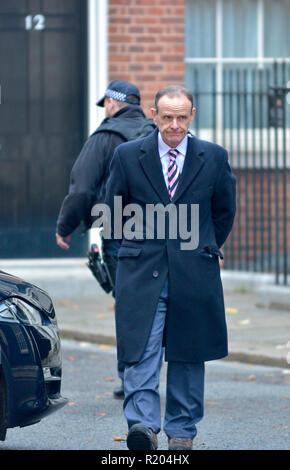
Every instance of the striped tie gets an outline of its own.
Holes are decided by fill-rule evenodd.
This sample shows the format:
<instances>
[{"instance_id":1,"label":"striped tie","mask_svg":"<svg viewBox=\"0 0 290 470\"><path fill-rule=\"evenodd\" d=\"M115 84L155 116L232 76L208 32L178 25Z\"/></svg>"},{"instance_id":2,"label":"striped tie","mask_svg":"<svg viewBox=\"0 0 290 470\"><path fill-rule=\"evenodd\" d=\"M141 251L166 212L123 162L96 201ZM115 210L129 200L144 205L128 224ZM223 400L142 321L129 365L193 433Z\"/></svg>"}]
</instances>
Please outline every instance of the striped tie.
<instances>
[{"instance_id":1,"label":"striped tie","mask_svg":"<svg viewBox=\"0 0 290 470\"><path fill-rule=\"evenodd\" d=\"M179 152L179 151L175 149L171 149L168 153L169 153L170 159L168 167L168 189L169 195L171 199L173 198L177 187L180 176L179 170L176 162L176 158Z\"/></svg>"}]
</instances>

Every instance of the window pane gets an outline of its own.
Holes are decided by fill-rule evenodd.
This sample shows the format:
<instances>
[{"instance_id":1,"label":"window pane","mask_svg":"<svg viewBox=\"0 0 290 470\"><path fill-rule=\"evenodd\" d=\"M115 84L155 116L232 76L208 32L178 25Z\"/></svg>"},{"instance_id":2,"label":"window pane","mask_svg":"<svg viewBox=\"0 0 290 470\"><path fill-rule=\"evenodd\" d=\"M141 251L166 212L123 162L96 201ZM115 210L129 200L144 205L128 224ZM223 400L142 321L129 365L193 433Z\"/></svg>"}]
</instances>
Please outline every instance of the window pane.
<instances>
[{"instance_id":1,"label":"window pane","mask_svg":"<svg viewBox=\"0 0 290 470\"><path fill-rule=\"evenodd\" d=\"M266 68L263 69L263 74L259 75L255 64L224 64L222 68L222 92L217 93L218 68L213 64L197 64L195 65L189 64L186 70L186 87L193 93L197 112L192 126L195 132L201 129L214 129L217 124L217 114L219 111L223 113L223 128L242 128L254 125L253 122L259 114L262 106L261 120L267 119L266 104L266 94L260 97L259 92L267 90L266 79ZM252 96L253 89L257 94L257 98ZM221 109L217 108L221 104Z\"/></svg>"},{"instance_id":2,"label":"window pane","mask_svg":"<svg viewBox=\"0 0 290 470\"><path fill-rule=\"evenodd\" d=\"M257 57L257 0L243 0L241 1L225 0L223 2L223 57Z\"/></svg>"},{"instance_id":3,"label":"window pane","mask_svg":"<svg viewBox=\"0 0 290 470\"><path fill-rule=\"evenodd\" d=\"M214 96L216 79L216 66L211 64L198 64L194 65L188 65L186 71L186 87L194 94L194 105L197 110L193 125L193 130L198 133L198 129L203 128L214 128L216 116L215 109L215 100Z\"/></svg>"},{"instance_id":4,"label":"window pane","mask_svg":"<svg viewBox=\"0 0 290 470\"><path fill-rule=\"evenodd\" d=\"M258 124L263 127L267 124L267 104L268 80L269 82L268 74L269 70L265 67L261 70L257 68L255 64L232 64L228 66L224 66L223 80L224 100L224 127L237 129L248 128L254 128Z\"/></svg>"},{"instance_id":5,"label":"window pane","mask_svg":"<svg viewBox=\"0 0 290 470\"><path fill-rule=\"evenodd\" d=\"M185 34L186 40L186 57L215 57L215 1L209 0L186 0Z\"/></svg>"},{"instance_id":6,"label":"window pane","mask_svg":"<svg viewBox=\"0 0 290 470\"><path fill-rule=\"evenodd\" d=\"M265 53L265 57L289 57L290 53L290 30L289 26L290 16L290 4L289 0L265 0L265 16L264 31Z\"/></svg>"}]
</instances>

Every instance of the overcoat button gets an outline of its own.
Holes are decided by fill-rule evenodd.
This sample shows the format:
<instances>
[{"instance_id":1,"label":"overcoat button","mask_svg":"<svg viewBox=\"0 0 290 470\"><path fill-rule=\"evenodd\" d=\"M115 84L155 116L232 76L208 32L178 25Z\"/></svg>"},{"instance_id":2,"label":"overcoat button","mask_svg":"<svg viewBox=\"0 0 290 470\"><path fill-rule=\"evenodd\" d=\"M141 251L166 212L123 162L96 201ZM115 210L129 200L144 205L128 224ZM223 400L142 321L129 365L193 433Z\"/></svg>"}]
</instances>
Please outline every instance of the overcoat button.
<instances>
[{"instance_id":1,"label":"overcoat button","mask_svg":"<svg viewBox=\"0 0 290 470\"><path fill-rule=\"evenodd\" d=\"M157 271L153 271L153 277L156 278L159 276L159 272Z\"/></svg>"}]
</instances>

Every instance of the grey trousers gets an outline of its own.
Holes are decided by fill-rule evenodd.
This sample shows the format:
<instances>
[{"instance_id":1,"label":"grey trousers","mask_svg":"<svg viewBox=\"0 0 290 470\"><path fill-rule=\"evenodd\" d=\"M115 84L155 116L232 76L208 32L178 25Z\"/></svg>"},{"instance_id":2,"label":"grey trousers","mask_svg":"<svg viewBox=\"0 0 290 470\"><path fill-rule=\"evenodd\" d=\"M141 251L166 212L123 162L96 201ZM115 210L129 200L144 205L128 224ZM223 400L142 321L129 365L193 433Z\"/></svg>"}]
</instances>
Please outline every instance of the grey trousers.
<instances>
[{"instance_id":1,"label":"grey trousers","mask_svg":"<svg viewBox=\"0 0 290 470\"><path fill-rule=\"evenodd\" d=\"M129 429L133 424L141 423L151 428L157 434L161 428L161 410L159 388L160 359L162 354L162 341L167 309L168 291L168 278L165 283L160 296L149 339L145 350L139 362L132 365L126 364L124 372L124 384L125 398L123 406ZM197 433L195 424L203 418L204 387L204 363L195 363L173 362L169 361L167 372L166 405L163 430L168 437L188 437L193 439Z\"/></svg>"}]
</instances>

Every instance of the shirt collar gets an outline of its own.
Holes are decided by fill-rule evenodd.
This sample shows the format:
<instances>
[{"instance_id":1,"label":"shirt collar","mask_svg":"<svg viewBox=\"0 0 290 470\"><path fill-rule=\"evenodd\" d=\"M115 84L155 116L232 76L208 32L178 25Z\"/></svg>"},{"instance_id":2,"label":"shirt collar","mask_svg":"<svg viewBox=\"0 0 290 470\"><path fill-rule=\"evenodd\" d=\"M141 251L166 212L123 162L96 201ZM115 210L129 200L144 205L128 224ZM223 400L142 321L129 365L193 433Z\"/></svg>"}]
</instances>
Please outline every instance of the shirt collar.
<instances>
[{"instance_id":1,"label":"shirt collar","mask_svg":"<svg viewBox=\"0 0 290 470\"><path fill-rule=\"evenodd\" d=\"M160 158L161 158L167 154L168 152L172 147L169 147L163 140L161 136L160 132L158 132L158 146ZM188 139L188 138L187 134L184 138L176 148L179 152L180 153L184 156L186 155Z\"/></svg>"}]
</instances>

